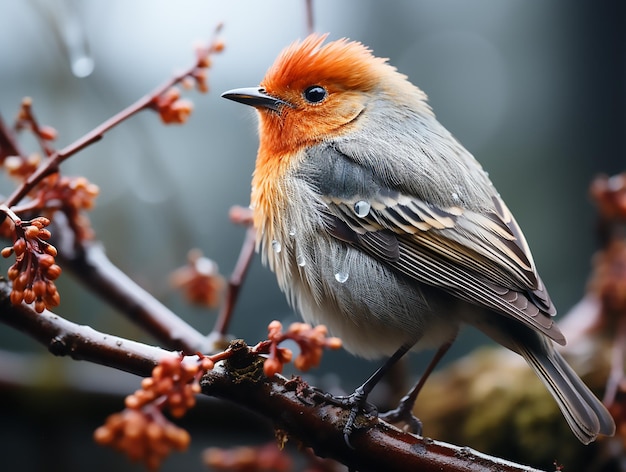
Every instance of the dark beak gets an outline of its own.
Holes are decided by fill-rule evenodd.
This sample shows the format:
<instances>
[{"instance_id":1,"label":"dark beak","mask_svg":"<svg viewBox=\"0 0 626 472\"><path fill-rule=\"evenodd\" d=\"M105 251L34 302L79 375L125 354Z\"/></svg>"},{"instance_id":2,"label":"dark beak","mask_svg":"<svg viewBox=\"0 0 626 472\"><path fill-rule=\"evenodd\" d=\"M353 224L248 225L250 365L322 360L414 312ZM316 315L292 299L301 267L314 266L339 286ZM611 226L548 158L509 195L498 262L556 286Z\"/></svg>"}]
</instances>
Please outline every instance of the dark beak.
<instances>
[{"instance_id":1,"label":"dark beak","mask_svg":"<svg viewBox=\"0 0 626 472\"><path fill-rule=\"evenodd\" d=\"M263 88L248 87L230 90L220 95L224 98L237 102L258 108L264 108L279 112L283 106L291 106L290 104L284 101L267 94Z\"/></svg>"}]
</instances>

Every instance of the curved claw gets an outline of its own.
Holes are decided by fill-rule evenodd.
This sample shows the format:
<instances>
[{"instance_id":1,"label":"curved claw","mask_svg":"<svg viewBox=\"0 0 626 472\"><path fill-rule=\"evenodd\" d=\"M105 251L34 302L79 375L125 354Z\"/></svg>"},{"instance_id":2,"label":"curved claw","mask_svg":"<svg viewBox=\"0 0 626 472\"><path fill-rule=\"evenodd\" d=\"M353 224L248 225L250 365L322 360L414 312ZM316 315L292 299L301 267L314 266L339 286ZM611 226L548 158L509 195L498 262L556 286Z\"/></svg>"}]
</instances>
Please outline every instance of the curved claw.
<instances>
[{"instance_id":1,"label":"curved claw","mask_svg":"<svg viewBox=\"0 0 626 472\"><path fill-rule=\"evenodd\" d=\"M413 402L407 395L400 402L397 408L388 411L379 415L379 418L390 423L395 423L404 422L407 426L408 432L422 436L422 422L412 414Z\"/></svg>"},{"instance_id":2,"label":"curved claw","mask_svg":"<svg viewBox=\"0 0 626 472\"><path fill-rule=\"evenodd\" d=\"M367 402L367 395L365 391L359 387L351 395L343 396L336 396L326 393L320 393L323 399L329 403L344 408L350 408L350 413L343 429L343 434L346 445L352 449L354 448L350 441L350 437L355 429L355 423L359 413L363 413L376 416L378 415L377 410L375 406Z\"/></svg>"},{"instance_id":3,"label":"curved claw","mask_svg":"<svg viewBox=\"0 0 626 472\"><path fill-rule=\"evenodd\" d=\"M356 419L359 409L359 407L353 406L347 421L343 429L343 433L344 441L349 448L353 450L356 448L352 445L350 441L350 437L354 429L354 423Z\"/></svg>"},{"instance_id":4,"label":"curved claw","mask_svg":"<svg viewBox=\"0 0 626 472\"><path fill-rule=\"evenodd\" d=\"M376 408L367 402L368 395L383 376L413 345L413 342L404 344L378 369L359 387L351 395L342 397L335 397L329 394L321 394L322 398L331 403L346 408L350 407L350 413L343 429L344 441L350 448L354 449L350 441L350 438L355 428L355 423L359 412L363 411L368 414L378 416ZM449 342L444 349L440 348L438 352L440 357L449 346ZM406 403L410 403L409 410L412 406L413 400L409 399ZM422 385L418 382L418 387Z\"/></svg>"}]
</instances>

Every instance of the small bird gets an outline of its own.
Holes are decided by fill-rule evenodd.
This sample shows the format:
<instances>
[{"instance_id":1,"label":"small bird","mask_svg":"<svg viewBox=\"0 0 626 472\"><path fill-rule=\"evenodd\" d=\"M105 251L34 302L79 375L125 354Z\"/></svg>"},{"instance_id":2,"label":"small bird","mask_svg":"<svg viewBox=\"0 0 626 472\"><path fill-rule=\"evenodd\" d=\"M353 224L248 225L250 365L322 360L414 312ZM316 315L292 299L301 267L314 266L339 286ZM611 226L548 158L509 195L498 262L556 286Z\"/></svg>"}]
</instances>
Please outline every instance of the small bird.
<instances>
[{"instance_id":1,"label":"small bird","mask_svg":"<svg viewBox=\"0 0 626 472\"><path fill-rule=\"evenodd\" d=\"M521 355L551 392L576 437L587 445L600 434L613 435L616 426L610 414L555 349L553 342L564 345L566 340L553 320L556 311L539 276L523 233L480 164L436 119L424 93L384 59L375 57L365 45L345 39L324 43L328 35L312 35L286 48L267 72L259 87L234 89L221 96L254 107L258 111L260 143L252 182L251 203L258 247L290 301L308 323L324 323L332 333L341 337L347 350L365 358L388 356L387 362L347 399L352 411L343 433L348 441L358 412L365 408L367 395L389 367L411 349L438 348L435 362L446 352L463 323L476 327L507 348ZM421 382L404 401L399 410L404 414L412 409Z\"/></svg>"}]
</instances>

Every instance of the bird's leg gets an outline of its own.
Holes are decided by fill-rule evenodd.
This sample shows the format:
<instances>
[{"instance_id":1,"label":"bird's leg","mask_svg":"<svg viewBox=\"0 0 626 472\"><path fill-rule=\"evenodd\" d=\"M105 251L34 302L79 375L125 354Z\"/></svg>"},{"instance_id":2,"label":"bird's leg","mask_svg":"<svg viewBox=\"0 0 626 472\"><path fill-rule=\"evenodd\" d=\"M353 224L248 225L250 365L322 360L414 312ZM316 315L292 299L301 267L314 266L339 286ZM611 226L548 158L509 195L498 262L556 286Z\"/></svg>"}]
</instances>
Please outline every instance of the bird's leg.
<instances>
[{"instance_id":1,"label":"bird's leg","mask_svg":"<svg viewBox=\"0 0 626 472\"><path fill-rule=\"evenodd\" d=\"M348 446L352 447L350 441L350 437L355 428L355 422L358 414L362 411L375 414L376 410L373 405L367 403L367 399L372 390L392 366L405 354L410 350L413 344L409 343L402 346L360 386L350 395L346 396L335 396L325 395L324 398L330 402L337 405L350 408L350 414L343 429L344 440Z\"/></svg>"},{"instance_id":2,"label":"bird's leg","mask_svg":"<svg viewBox=\"0 0 626 472\"><path fill-rule=\"evenodd\" d=\"M393 423L404 421L407 425L410 432L421 435L422 431L422 424L420 420L413 415L412 411L417 397L423 386L435 367L452 345L453 339L441 345L428 365L426 369L418 381L407 394L400 401L398 407L379 415L379 418L388 422Z\"/></svg>"}]
</instances>

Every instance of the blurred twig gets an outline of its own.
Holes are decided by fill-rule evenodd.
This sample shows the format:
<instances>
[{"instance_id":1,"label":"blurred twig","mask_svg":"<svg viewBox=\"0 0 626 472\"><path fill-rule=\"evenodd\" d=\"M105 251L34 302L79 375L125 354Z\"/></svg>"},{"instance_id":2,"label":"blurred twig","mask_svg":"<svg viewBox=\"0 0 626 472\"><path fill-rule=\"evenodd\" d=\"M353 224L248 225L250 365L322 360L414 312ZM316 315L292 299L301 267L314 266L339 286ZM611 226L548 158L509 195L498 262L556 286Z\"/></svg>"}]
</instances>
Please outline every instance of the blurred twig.
<instances>
[{"instance_id":1,"label":"blurred twig","mask_svg":"<svg viewBox=\"0 0 626 472\"><path fill-rule=\"evenodd\" d=\"M212 343L208 338L188 324L162 304L152 295L139 286L108 259L103 248L99 243L88 242L81 244L75 251L61 251L58 257L64 267L74 272L79 280L107 302L144 329L167 347L183 351L188 354L193 354L197 352L209 352L212 348Z\"/></svg>"},{"instance_id":2,"label":"blurred twig","mask_svg":"<svg viewBox=\"0 0 626 472\"><path fill-rule=\"evenodd\" d=\"M306 14L307 30L308 34L310 34L314 33L315 29L314 15L313 6L313 0L305 0L306 10Z\"/></svg>"},{"instance_id":3,"label":"blurred twig","mask_svg":"<svg viewBox=\"0 0 626 472\"><path fill-rule=\"evenodd\" d=\"M254 253L256 236L256 230L251 226L249 226L246 233L240 252L240 254L234 269L229 279L226 297L214 327L213 332L223 337L227 334L228 329L235 305L238 299L239 292L246 275Z\"/></svg>"},{"instance_id":4,"label":"blurred twig","mask_svg":"<svg viewBox=\"0 0 626 472\"><path fill-rule=\"evenodd\" d=\"M0 163L7 157L11 155L15 155L19 154L19 147L12 131L6 125L2 118L0 114Z\"/></svg>"}]
</instances>

